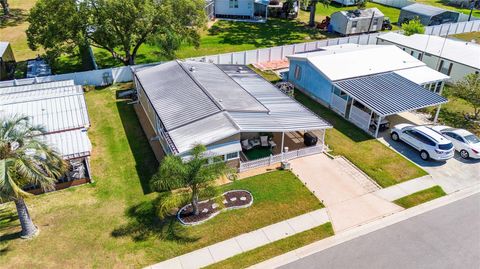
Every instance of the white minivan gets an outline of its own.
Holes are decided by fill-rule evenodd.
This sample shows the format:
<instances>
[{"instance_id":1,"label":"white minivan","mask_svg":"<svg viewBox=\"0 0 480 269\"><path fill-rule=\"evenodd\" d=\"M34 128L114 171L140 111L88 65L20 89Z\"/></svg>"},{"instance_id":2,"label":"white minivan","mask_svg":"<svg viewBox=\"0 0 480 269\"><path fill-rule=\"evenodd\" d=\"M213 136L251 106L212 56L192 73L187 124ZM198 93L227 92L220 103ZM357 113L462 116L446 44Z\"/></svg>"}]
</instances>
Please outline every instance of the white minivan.
<instances>
[{"instance_id":1,"label":"white minivan","mask_svg":"<svg viewBox=\"0 0 480 269\"><path fill-rule=\"evenodd\" d=\"M440 133L426 126L417 126L409 124L398 124L391 129L391 137L395 142L400 140L408 144L420 152L420 156L423 160L427 160L431 159L441 161L447 160L453 157L455 152L454 147L450 140L449 140Z\"/></svg>"}]
</instances>

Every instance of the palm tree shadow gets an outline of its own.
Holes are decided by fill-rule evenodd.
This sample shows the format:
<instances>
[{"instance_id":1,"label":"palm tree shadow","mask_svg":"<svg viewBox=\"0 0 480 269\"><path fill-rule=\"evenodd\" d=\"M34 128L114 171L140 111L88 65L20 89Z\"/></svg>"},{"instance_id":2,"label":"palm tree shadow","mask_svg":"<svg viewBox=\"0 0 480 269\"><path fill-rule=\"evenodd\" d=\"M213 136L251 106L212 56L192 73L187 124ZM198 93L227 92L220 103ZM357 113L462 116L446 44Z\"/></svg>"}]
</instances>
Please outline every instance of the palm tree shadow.
<instances>
[{"instance_id":1,"label":"palm tree shadow","mask_svg":"<svg viewBox=\"0 0 480 269\"><path fill-rule=\"evenodd\" d=\"M199 240L200 238L187 235L187 229L178 222L174 214L162 219L159 218L156 213L156 209L155 205L159 203L159 198L152 201L145 201L137 204L127 209L126 214L129 220L128 223L113 230L110 234L114 237L121 237L130 236L135 241L144 241L150 238L154 238L184 243L190 243Z\"/></svg>"}]
</instances>

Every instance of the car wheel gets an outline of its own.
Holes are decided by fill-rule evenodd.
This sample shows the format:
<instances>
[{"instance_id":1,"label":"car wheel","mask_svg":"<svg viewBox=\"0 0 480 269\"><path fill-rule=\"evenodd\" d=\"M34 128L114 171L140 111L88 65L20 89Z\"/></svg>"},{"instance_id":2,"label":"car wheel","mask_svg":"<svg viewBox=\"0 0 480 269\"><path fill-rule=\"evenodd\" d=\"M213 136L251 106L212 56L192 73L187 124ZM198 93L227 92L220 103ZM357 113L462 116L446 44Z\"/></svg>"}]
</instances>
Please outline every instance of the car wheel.
<instances>
[{"instance_id":1,"label":"car wheel","mask_svg":"<svg viewBox=\"0 0 480 269\"><path fill-rule=\"evenodd\" d=\"M397 141L399 141L399 137L397 133L396 132L392 132L394 133L391 133L391 136L392 140Z\"/></svg>"},{"instance_id":2,"label":"car wheel","mask_svg":"<svg viewBox=\"0 0 480 269\"><path fill-rule=\"evenodd\" d=\"M460 156L464 159L468 159L469 157L469 153L465 150L461 150L460 152Z\"/></svg>"},{"instance_id":3,"label":"car wheel","mask_svg":"<svg viewBox=\"0 0 480 269\"><path fill-rule=\"evenodd\" d=\"M429 159L429 155L428 152L427 152L423 150L420 152L420 156L422 160L427 161Z\"/></svg>"}]
</instances>

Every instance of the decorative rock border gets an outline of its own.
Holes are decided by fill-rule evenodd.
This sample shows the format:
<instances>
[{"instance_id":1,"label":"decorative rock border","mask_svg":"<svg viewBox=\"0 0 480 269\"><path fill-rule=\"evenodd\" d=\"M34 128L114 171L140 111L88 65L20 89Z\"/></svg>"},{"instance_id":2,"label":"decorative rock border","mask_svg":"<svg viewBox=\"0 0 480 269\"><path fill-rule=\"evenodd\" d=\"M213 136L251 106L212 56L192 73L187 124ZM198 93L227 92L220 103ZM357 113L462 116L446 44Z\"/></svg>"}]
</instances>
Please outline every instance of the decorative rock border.
<instances>
[{"instance_id":1,"label":"decorative rock border","mask_svg":"<svg viewBox=\"0 0 480 269\"><path fill-rule=\"evenodd\" d=\"M191 226L201 224L211 219L217 215L221 212L225 210L237 209L250 207L253 202L253 195L249 191L245 190L233 190L222 193L223 199L224 207L220 207L213 198L208 200L200 201L199 206L200 214L195 217L192 213L192 208L191 204L186 205L180 209L177 213L177 218L181 224Z\"/></svg>"}]
</instances>

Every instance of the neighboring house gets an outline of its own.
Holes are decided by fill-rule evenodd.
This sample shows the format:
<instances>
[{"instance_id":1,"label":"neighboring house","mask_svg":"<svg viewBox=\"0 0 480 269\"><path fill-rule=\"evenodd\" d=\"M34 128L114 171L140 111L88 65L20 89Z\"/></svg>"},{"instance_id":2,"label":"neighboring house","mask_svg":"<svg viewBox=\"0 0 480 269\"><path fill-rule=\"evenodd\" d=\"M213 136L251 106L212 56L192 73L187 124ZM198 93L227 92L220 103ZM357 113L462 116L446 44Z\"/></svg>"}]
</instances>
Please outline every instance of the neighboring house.
<instances>
[{"instance_id":1,"label":"neighboring house","mask_svg":"<svg viewBox=\"0 0 480 269\"><path fill-rule=\"evenodd\" d=\"M365 45L346 44L327 47L322 51L300 54L289 56L290 66L288 80L299 89L320 103L330 108L376 138L381 126L377 122L383 123L386 118L397 114L431 106L438 106L448 101L440 95L444 81L449 77L428 67L422 62L411 56L395 46Z\"/></svg>"},{"instance_id":2,"label":"neighboring house","mask_svg":"<svg viewBox=\"0 0 480 269\"><path fill-rule=\"evenodd\" d=\"M463 79L467 74L480 72L480 45L476 44L472 42L468 42L430 35L415 34L411 36L406 36L396 33L388 33L377 37L377 44L392 44L397 46L413 56L426 63L429 67L449 76L450 76L450 82L454 82Z\"/></svg>"},{"instance_id":3,"label":"neighboring house","mask_svg":"<svg viewBox=\"0 0 480 269\"><path fill-rule=\"evenodd\" d=\"M197 144L205 144L212 161L225 161L242 171L248 169L271 164L304 155L322 152L324 132L330 125L290 97L286 95L246 66L230 65L217 65L210 63L171 61L154 67L135 69L134 80L139 102L134 107L158 161L162 160L165 154L174 154L188 160L192 148ZM313 131L317 133L318 143L309 147L305 146L303 136L306 131ZM268 154L260 159L252 158L252 150ZM288 152L284 151L288 147Z\"/></svg>"},{"instance_id":4,"label":"neighboring house","mask_svg":"<svg viewBox=\"0 0 480 269\"><path fill-rule=\"evenodd\" d=\"M14 115L22 115L30 117L32 125L40 125L44 127L47 133L41 138L55 150L61 154L71 165L69 172L56 183L56 190L85 183L90 181L89 157L91 153L91 144L87 134L87 130L90 125L87 109L82 86L75 85L73 80L61 81L0 88L0 117L8 117ZM31 185L24 188L30 192L36 194L43 192L39 186Z\"/></svg>"},{"instance_id":5,"label":"neighboring house","mask_svg":"<svg viewBox=\"0 0 480 269\"><path fill-rule=\"evenodd\" d=\"M9 42L0 42L0 80L4 80L13 79L13 77L15 69L15 60L14 55Z\"/></svg>"},{"instance_id":6,"label":"neighboring house","mask_svg":"<svg viewBox=\"0 0 480 269\"><path fill-rule=\"evenodd\" d=\"M207 15L211 18L228 19L247 20L256 21L266 21L268 16L268 10L269 0L206 0L206 11Z\"/></svg>"},{"instance_id":7,"label":"neighboring house","mask_svg":"<svg viewBox=\"0 0 480 269\"><path fill-rule=\"evenodd\" d=\"M402 8L400 14L398 21L399 24L409 21L413 19L418 18L423 25L427 26L444 24L445 23L454 23L459 21L460 17L460 13L450 10L443 9L435 6L420 4L415 3Z\"/></svg>"},{"instance_id":8,"label":"neighboring house","mask_svg":"<svg viewBox=\"0 0 480 269\"><path fill-rule=\"evenodd\" d=\"M368 9L361 9L344 11L340 11L336 12L331 15L330 25L332 30L343 35L347 35L363 33L381 31L384 18L384 14L376 8L370 8Z\"/></svg>"}]
</instances>

